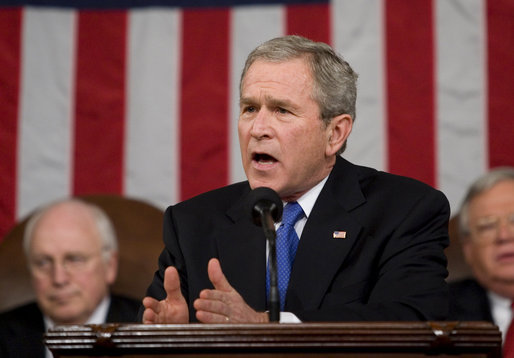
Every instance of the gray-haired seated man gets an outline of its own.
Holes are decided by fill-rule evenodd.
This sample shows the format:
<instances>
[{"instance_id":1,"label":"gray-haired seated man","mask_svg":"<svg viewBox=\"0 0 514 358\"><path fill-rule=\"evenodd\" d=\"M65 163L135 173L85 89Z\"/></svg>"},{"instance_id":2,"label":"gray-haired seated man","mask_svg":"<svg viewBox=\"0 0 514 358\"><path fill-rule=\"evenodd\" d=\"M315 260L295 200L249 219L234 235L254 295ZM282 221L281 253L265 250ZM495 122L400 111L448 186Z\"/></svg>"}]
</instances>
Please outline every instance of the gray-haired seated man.
<instances>
[{"instance_id":1,"label":"gray-haired seated man","mask_svg":"<svg viewBox=\"0 0 514 358\"><path fill-rule=\"evenodd\" d=\"M512 318L511 304L514 299L514 167L503 167L492 170L479 178L471 185L461 207L459 218L459 229L463 251L466 261L471 267L474 277L450 283L450 320L482 320L494 322L501 329L504 339Z\"/></svg>"},{"instance_id":2,"label":"gray-haired seated man","mask_svg":"<svg viewBox=\"0 0 514 358\"><path fill-rule=\"evenodd\" d=\"M43 333L54 325L69 324L98 324L108 322L134 322L140 302L135 300L110 294L109 287L116 279L118 263L118 252L117 239L112 224L106 214L98 207L77 199L66 199L51 204L38 211L27 223L23 242L37 302L29 303L0 314L0 357L51 357L50 351L46 349L42 341Z\"/></svg>"}]
</instances>

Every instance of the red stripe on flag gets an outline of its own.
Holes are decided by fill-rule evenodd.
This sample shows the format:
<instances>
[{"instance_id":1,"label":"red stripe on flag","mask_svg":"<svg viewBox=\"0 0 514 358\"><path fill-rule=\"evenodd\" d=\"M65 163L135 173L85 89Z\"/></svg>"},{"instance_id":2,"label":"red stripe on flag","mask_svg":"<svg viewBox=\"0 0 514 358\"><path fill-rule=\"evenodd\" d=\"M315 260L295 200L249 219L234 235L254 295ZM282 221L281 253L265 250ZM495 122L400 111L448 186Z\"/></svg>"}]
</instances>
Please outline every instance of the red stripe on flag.
<instances>
[{"instance_id":1,"label":"red stripe on flag","mask_svg":"<svg viewBox=\"0 0 514 358\"><path fill-rule=\"evenodd\" d=\"M431 185L436 185L435 178L435 125L434 66L433 9L431 0L406 1L400 0L385 1L386 45L387 111L388 161L388 170L393 173L413 177ZM405 31L405 29L416 29L416 31Z\"/></svg>"},{"instance_id":2,"label":"red stripe on flag","mask_svg":"<svg viewBox=\"0 0 514 358\"><path fill-rule=\"evenodd\" d=\"M74 174L74 194L103 193L123 193L123 163L125 100L125 68L127 15L125 11L83 11L79 13L76 88Z\"/></svg>"},{"instance_id":3,"label":"red stripe on flag","mask_svg":"<svg viewBox=\"0 0 514 358\"><path fill-rule=\"evenodd\" d=\"M0 151L1 155L0 164L0 239L5 235L15 222L16 218L17 167L16 163L17 155L18 116L20 85L21 39L22 9L0 9L0 60L0 106L1 110L0 131Z\"/></svg>"},{"instance_id":4,"label":"red stripe on flag","mask_svg":"<svg viewBox=\"0 0 514 358\"><path fill-rule=\"evenodd\" d=\"M327 43L331 43L331 39L330 32L331 26L330 7L328 3L326 4L292 5L288 6L286 14L287 33L293 35L300 35L311 39L315 41L319 41Z\"/></svg>"},{"instance_id":5,"label":"red stripe on flag","mask_svg":"<svg viewBox=\"0 0 514 358\"><path fill-rule=\"evenodd\" d=\"M488 123L489 167L503 166L507 165L514 166L514 96L514 10L514 2L510 0L487 0L488 48Z\"/></svg>"},{"instance_id":6,"label":"red stripe on flag","mask_svg":"<svg viewBox=\"0 0 514 358\"><path fill-rule=\"evenodd\" d=\"M226 185L228 180L229 85L229 46L230 42L229 25L229 11L225 9L211 9L207 10L183 10L183 27L181 71L182 76L181 80L180 143L181 152L180 159L180 198L183 200L212 189Z\"/></svg>"}]
</instances>

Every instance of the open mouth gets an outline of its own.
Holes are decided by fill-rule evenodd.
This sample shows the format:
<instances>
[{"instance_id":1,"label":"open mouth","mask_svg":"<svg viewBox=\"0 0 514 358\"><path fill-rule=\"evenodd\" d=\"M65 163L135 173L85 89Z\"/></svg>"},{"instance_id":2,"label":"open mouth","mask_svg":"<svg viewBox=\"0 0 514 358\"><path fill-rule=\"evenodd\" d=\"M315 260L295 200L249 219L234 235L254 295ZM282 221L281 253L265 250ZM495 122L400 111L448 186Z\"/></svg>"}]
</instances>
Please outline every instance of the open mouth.
<instances>
[{"instance_id":1,"label":"open mouth","mask_svg":"<svg viewBox=\"0 0 514 358\"><path fill-rule=\"evenodd\" d=\"M260 164L272 164L276 162L278 161L273 157L267 154L263 153L254 153L252 159L254 161Z\"/></svg>"}]
</instances>

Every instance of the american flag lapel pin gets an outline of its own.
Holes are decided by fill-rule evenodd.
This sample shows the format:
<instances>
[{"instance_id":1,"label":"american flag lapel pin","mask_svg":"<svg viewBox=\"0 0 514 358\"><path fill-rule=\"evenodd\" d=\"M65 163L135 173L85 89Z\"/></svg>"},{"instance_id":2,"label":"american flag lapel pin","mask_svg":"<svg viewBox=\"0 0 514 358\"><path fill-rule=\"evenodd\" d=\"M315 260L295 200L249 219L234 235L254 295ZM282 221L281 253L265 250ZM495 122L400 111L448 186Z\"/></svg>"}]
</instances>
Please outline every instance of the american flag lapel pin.
<instances>
[{"instance_id":1,"label":"american flag lapel pin","mask_svg":"<svg viewBox=\"0 0 514 358\"><path fill-rule=\"evenodd\" d=\"M336 239L345 239L346 237L346 231L334 231L333 234L333 238Z\"/></svg>"}]
</instances>

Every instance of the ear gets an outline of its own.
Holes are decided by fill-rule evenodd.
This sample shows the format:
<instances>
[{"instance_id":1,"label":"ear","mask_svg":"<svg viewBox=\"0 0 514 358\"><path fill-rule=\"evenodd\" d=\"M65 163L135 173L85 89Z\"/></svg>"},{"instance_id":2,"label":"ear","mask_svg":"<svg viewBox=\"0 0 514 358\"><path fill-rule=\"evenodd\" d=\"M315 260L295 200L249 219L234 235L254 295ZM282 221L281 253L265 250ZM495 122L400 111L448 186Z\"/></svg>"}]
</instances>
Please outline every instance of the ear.
<instances>
[{"instance_id":1,"label":"ear","mask_svg":"<svg viewBox=\"0 0 514 358\"><path fill-rule=\"evenodd\" d=\"M106 278L106 282L110 285L112 285L115 281L117 276L118 268L118 252L113 251L110 256L110 257L106 263L106 268L105 266L106 272L105 271Z\"/></svg>"},{"instance_id":2,"label":"ear","mask_svg":"<svg viewBox=\"0 0 514 358\"><path fill-rule=\"evenodd\" d=\"M335 155L337 152L343 145L347 139L351 132L353 125L352 117L348 114L342 114L333 118L327 127L327 137L326 156L329 157Z\"/></svg>"},{"instance_id":3,"label":"ear","mask_svg":"<svg viewBox=\"0 0 514 358\"><path fill-rule=\"evenodd\" d=\"M469 237L463 237L461 242L462 250L466 263L470 266L473 261L473 243L471 242Z\"/></svg>"}]
</instances>

